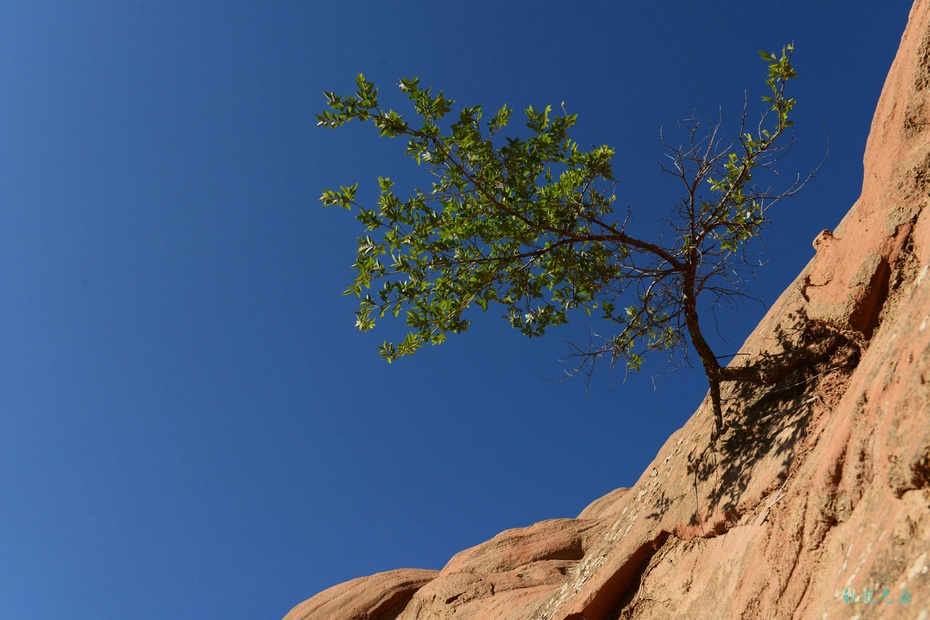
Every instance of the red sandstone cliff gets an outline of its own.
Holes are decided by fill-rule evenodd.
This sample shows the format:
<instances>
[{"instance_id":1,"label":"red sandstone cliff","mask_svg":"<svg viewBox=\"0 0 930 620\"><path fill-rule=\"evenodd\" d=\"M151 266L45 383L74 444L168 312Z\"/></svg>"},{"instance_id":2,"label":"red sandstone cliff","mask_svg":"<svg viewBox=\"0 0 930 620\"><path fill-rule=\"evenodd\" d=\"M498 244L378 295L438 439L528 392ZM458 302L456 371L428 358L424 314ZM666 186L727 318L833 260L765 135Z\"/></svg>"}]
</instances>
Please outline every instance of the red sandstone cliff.
<instances>
[{"instance_id":1,"label":"red sandstone cliff","mask_svg":"<svg viewBox=\"0 0 930 620\"><path fill-rule=\"evenodd\" d=\"M594 502L576 519L556 519L505 532L452 558L442 571L404 569L361 578L330 588L294 608L284 620L513 620L655 618L930 618L930 209L925 208L930 200L930 0L917 0L879 102L866 149L862 195L834 231L825 231L814 240L817 254L747 340L741 351L759 364L791 364L800 351L812 352L792 376L773 388L737 387L725 394L731 428L715 446L709 442L713 420L707 403L668 441L633 489L620 489ZM843 600L852 589L859 600Z\"/></svg>"}]
</instances>

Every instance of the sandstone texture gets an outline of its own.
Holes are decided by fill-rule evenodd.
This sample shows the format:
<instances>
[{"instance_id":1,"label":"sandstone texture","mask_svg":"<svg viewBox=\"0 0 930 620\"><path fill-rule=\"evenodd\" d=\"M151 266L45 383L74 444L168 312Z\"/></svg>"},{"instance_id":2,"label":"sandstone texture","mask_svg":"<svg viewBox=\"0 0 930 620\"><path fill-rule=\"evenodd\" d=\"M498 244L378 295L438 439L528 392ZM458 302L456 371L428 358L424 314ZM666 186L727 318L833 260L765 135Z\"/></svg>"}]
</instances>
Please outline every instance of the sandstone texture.
<instances>
[{"instance_id":1,"label":"sandstone texture","mask_svg":"<svg viewBox=\"0 0 930 620\"><path fill-rule=\"evenodd\" d=\"M763 365L790 364L804 355L795 373L774 387L724 386L724 413L730 429L715 443L710 440L714 416L705 402L684 427L672 435L633 489L619 489L592 503L575 519L556 519L501 533L492 540L457 554L441 571L400 570L357 579L326 590L294 608L284 620L533 620L862 618L930 619L930 208L930 0L917 0L876 110L864 160L864 181L860 198L838 226L812 240L818 253L745 342L740 359Z\"/></svg>"},{"instance_id":2,"label":"sandstone texture","mask_svg":"<svg viewBox=\"0 0 930 620\"><path fill-rule=\"evenodd\" d=\"M288 614L287 618L341 618L357 620L383 618L395 618L407 605L418 590L433 580L439 571L419 569L399 569L353 580L335 586L300 604Z\"/></svg>"}]
</instances>

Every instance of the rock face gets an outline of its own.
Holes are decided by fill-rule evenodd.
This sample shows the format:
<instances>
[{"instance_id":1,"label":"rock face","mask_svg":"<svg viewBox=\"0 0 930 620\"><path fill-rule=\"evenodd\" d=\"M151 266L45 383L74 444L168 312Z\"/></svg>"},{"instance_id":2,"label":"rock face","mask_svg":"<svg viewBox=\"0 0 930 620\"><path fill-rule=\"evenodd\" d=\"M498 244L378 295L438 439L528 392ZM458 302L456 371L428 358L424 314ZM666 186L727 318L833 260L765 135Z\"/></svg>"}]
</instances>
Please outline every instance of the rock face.
<instances>
[{"instance_id":1,"label":"rock face","mask_svg":"<svg viewBox=\"0 0 930 620\"><path fill-rule=\"evenodd\" d=\"M791 364L803 350L805 360L793 375L775 387L729 386L723 397L729 429L715 445L709 441L714 418L707 402L667 442L633 489L619 489L593 503L575 519L557 519L510 531L453 557L441 571L400 570L357 579L326 590L293 609L284 620L556 620L779 618L930 618L930 208L930 17L930 0L917 0L877 108L865 156L865 175L861 197L834 231L824 231L815 240L816 256L748 338L741 351L757 364Z\"/></svg>"}]
</instances>

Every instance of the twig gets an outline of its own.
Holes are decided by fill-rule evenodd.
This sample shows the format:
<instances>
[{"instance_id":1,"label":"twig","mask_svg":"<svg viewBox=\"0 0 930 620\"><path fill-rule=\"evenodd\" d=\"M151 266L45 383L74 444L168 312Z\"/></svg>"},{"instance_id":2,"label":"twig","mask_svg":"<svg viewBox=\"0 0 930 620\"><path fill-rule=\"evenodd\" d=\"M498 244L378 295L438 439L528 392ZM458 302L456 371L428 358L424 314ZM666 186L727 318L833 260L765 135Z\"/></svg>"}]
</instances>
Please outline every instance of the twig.
<instances>
[{"instance_id":1,"label":"twig","mask_svg":"<svg viewBox=\"0 0 930 620\"><path fill-rule=\"evenodd\" d=\"M779 489L777 493L775 498L767 505L757 525L762 525L766 520L773 505L785 497L786 493L783 492L787 483L787 478Z\"/></svg>"}]
</instances>

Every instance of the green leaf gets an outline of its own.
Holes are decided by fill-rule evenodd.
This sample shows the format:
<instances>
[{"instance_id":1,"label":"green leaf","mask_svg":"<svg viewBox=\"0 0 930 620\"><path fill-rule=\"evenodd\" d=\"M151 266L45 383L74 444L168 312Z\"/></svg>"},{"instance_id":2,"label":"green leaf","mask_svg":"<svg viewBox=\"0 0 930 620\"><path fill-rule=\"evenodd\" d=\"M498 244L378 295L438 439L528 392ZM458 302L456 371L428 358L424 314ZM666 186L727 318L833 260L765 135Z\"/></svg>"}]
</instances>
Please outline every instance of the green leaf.
<instances>
[{"instance_id":1,"label":"green leaf","mask_svg":"<svg viewBox=\"0 0 930 620\"><path fill-rule=\"evenodd\" d=\"M604 358L638 370L647 352L683 348L687 328L700 329L683 317L699 309L696 299L705 290L726 296L733 281L741 281L736 259L744 254L747 241L760 233L767 209L778 198L753 177L764 178L781 151L796 101L786 94L786 85L798 75L791 64L792 44L780 53L758 52L766 67L761 123L740 129L731 144L715 139L717 127L690 133L691 145L712 143L713 148L669 150L687 190L679 202L668 205L667 228L655 239L636 238L631 231L649 228L629 225L632 210L616 213L611 147L581 147L570 135L578 115L551 115L552 107L525 107L526 129L496 139L509 125L512 110L505 104L485 123L481 105L459 106L448 122L443 121L456 104L441 91L435 95L415 78L400 79L401 103L413 111L404 114L378 106L378 88L359 73L353 96L324 91L327 108L316 116L318 125L334 129L353 119L372 124L383 138L407 137L405 154L430 174L405 197L394 195L395 184L388 176L379 177L376 209L356 203L358 184L322 192L323 206L359 207L356 217L367 234L357 238L354 282L344 292L359 297L356 325L363 331L374 328L376 321L387 314L404 319L407 333L398 344L383 342L378 353L389 362L469 329L468 313L473 306L485 311L500 303L503 318L530 338L540 336L573 318L579 308L589 317L593 308L614 332L582 362Z\"/></svg>"}]
</instances>

